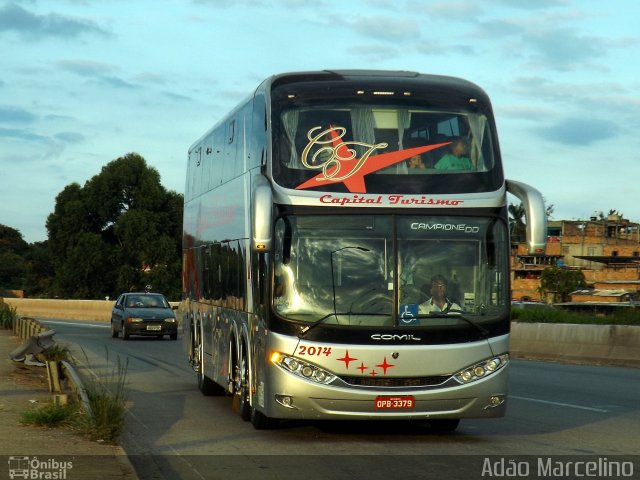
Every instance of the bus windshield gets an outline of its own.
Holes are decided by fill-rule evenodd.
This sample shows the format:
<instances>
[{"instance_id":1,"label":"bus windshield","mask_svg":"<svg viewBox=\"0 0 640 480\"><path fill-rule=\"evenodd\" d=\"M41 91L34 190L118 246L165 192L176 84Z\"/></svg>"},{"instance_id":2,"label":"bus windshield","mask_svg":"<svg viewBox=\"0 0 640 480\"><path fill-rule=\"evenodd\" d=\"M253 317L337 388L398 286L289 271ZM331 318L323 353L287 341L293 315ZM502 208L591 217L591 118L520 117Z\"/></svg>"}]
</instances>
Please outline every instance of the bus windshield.
<instances>
[{"instance_id":1,"label":"bus windshield","mask_svg":"<svg viewBox=\"0 0 640 480\"><path fill-rule=\"evenodd\" d=\"M488 116L474 105L462 107L454 104L448 108L425 108L416 104L394 105L336 103L329 107L325 102L319 107L292 105L279 111L274 118L274 137L279 139L274 147L273 172L274 180L283 187L300 190L344 191L365 193L434 193L491 191L496 189L502 181L500 168L496 168L498 155L492 140L492 126Z\"/></svg>"},{"instance_id":2,"label":"bus windshield","mask_svg":"<svg viewBox=\"0 0 640 480\"><path fill-rule=\"evenodd\" d=\"M276 222L275 231L273 307L277 315L285 319L313 323L324 317L323 324L351 327L390 327L409 326L420 327L457 325L470 319L481 324L503 320L509 307L507 268L508 236L505 224L493 218L430 216L357 215L281 216Z\"/></svg>"}]
</instances>

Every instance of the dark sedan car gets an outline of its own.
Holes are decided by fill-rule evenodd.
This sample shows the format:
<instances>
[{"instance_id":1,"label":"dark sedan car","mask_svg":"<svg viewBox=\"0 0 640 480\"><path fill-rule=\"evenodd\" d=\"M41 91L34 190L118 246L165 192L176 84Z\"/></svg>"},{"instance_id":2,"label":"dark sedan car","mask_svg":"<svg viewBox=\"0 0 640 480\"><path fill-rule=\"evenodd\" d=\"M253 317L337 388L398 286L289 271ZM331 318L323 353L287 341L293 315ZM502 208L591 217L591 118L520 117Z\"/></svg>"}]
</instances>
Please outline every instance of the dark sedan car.
<instances>
[{"instance_id":1,"label":"dark sedan car","mask_svg":"<svg viewBox=\"0 0 640 480\"><path fill-rule=\"evenodd\" d=\"M117 338L121 332L123 339L127 340L132 335L155 336L161 338L166 334L173 340L177 340L177 321L172 307L162 294L154 293L125 293L119 296L112 310L111 323L111 334L113 338Z\"/></svg>"}]
</instances>

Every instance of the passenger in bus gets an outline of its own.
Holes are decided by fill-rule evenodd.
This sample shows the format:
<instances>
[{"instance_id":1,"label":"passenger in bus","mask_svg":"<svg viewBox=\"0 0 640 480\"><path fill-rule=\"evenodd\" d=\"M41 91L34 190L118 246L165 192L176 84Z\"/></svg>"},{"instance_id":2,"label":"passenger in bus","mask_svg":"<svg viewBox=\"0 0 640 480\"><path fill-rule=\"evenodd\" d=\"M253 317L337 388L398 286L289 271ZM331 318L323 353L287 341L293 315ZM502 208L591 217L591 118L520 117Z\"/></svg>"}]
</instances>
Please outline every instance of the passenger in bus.
<instances>
[{"instance_id":1,"label":"passenger in bus","mask_svg":"<svg viewBox=\"0 0 640 480\"><path fill-rule=\"evenodd\" d=\"M434 169L445 170L473 170L473 165L470 159L465 156L467 148L466 147L466 140L460 137L455 137L449 145L449 152L442 156L435 165Z\"/></svg>"},{"instance_id":2,"label":"passenger in bus","mask_svg":"<svg viewBox=\"0 0 640 480\"><path fill-rule=\"evenodd\" d=\"M287 306L285 286L284 280L281 275L276 275L274 283L274 303L277 310L281 310Z\"/></svg>"},{"instance_id":3,"label":"passenger in bus","mask_svg":"<svg viewBox=\"0 0 640 480\"><path fill-rule=\"evenodd\" d=\"M408 168L411 169L423 169L427 168L425 163L421 155L413 155L408 161Z\"/></svg>"},{"instance_id":4,"label":"passenger in bus","mask_svg":"<svg viewBox=\"0 0 640 480\"><path fill-rule=\"evenodd\" d=\"M447 281L443 275L436 275L431 278L430 290L431 298L427 301L419 305L419 314L426 314L434 312L438 312L447 313L451 311L456 312L462 310L460 306L446 296ZM423 290L426 290L428 285L424 285Z\"/></svg>"}]
</instances>

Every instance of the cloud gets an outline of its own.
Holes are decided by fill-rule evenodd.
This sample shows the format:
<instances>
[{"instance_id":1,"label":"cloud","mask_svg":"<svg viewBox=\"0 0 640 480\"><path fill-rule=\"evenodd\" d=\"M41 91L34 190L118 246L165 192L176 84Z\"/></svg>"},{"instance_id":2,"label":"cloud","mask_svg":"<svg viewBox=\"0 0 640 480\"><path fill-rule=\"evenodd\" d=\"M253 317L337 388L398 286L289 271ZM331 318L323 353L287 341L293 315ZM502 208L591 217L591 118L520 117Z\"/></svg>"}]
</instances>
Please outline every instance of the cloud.
<instances>
[{"instance_id":1,"label":"cloud","mask_svg":"<svg viewBox=\"0 0 640 480\"><path fill-rule=\"evenodd\" d=\"M601 36L587 33L571 25L580 17L569 13L553 15L548 13L544 15L526 15L507 18L494 18L478 21L474 37L481 40L492 39L501 41L504 54L514 58L520 58L531 67L567 72L587 68L595 71L604 68L596 63L607 56L613 48L622 48L635 45L635 38L626 38L622 41L613 41Z\"/></svg>"},{"instance_id":2,"label":"cloud","mask_svg":"<svg viewBox=\"0 0 640 480\"><path fill-rule=\"evenodd\" d=\"M576 31L568 28L552 28L546 29L542 28L538 30L527 31L523 36L524 43L534 50L534 56L549 67L559 70L573 70L588 64L593 59L604 56L607 52L607 44L601 39L594 36L579 35Z\"/></svg>"},{"instance_id":3,"label":"cloud","mask_svg":"<svg viewBox=\"0 0 640 480\"><path fill-rule=\"evenodd\" d=\"M548 140L570 146L587 146L599 141L616 137L619 131L616 123L604 120L583 118L568 118L547 127L537 128L532 131Z\"/></svg>"},{"instance_id":4,"label":"cloud","mask_svg":"<svg viewBox=\"0 0 640 480\"><path fill-rule=\"evenodd\" d=\"M470 19L478 17L482 12L482 2L458 1L454 2L448 1L446 2L438 2L426 4L421 2L409 2L408 6L410 11L427 12L430 18L438 18L446 20L460 20L466 23Z\"/></svg>"},{"instance_id":5,"label":"cloud","mask_svg":"<svg viewBox=\"0 0 640 480\"><path fill-rule=\"evenodd\" d=\"M75 38L85 34L97 35L109 38L110 33L100 27L92 21L64 16L54 13L39 15L29 11L13 3L8 3L0 11L0 32L15 32L23 38L34 40L39 40L50 37L67 38Z\"/></svg>"},{"instance_id":6,"label":"cloud","mask_svg":"<svg viewBox=\"0 0 640 480\"><path fill-rule=\"evenodd\" d=\"M120 89L136 89L140 87L136 84L132 83L113 74L115 67L105 63L80 60L64 60L57 63L62 69L76 74L80 76L95 79L110 86Z\"/></svg>"},{"instance_id":7,"label":"cloud","mask_svg":"<svg viewBox=\"0 0 640 480\"><path fill-rule=\"evenodd\" d=\"M462 55L471 56L476 55L474 47L470 45L458 44L449 44L445 45L438 43L430 42L424 41L426 42L420 42L416 49L418 53L429 55L440 55L444 56L449 55Z\"/></svg>"},{"instance_id":8,"label":"cloud","mask_svg":"<svg viewBox=\"0 0 640 480\"><path fill-rule=\"evenodd\" d=\"M39 135L33 133L28 130L11 128L0 128L0 138L12 139L17 140L26 140L31 142L35 142L42 143L50 140L46 137Z\"/></svg>"},{"instance_id":9,"label":"cloud","mask_svg":"<svg viewBox=\"0 0 640 480\"><path fill-rule=\"evenodd\" d=\"M348 53L360 58L365 58L371 61L382 61L388 58L392 58L398 56L398 49L388 45L373 44L369 45L363 45L347 48Z\"/></svg>"},{"instance_id":10,"label":"cloud","mask_svg":"<svg viewBox=\"0 0 640 480\"><path fill-rule=\"evenodd\" d=\"M30 123L34 122L37 118L36 116L26 110L9 107L4 107L0 106L0 122L5 123Z\"/></svg>"},{"instance_id":11,"label":"cloud","mask_svg":"<svg viewBox=\"0 0 640 480\"><path fill-rule=\"evenodd\" d=\"M234 2L230 2L227 0L191 0L197 5L202 5L220 8L235 8L239 7L254 8L261 8L259 7L269 8L273 8L273 2L266 0L235 0ZM281 0L278 2L284 9L297 8L304 8L309 6L308 0ZM317 8L326 4L325 0L316 0L313 5Z\"/></svg>"},{"instance_id":12,"label":"cloud","mask_svg":"<svg viewBox=\"0 0 640 480\"><path fill-rule=\"evenodd\" d=\"M195 99L191 97L174 92L170 91L163 91L165 92L161 92L161 95L173 101L181 101L179 102L186 101L192 102L196 100Z\"/></svg>"},{"instance_id":13,"label":"cloud","mask_svg":"<svg viewBox=\"0 0 640 480\"><path fill-rule=\"evenodd\" d=\"M74 144L81 143L85 140L85 136L81 134L74 132L61 132L54 135L54 138L64 143L69 144Z\"/></svg>"},{"instance_id":14,"label":"cloud","mask_svg":"<svg viewBox=\"0 0 640 480\"><path fill-rule=\"evenodd\" d=\"M343 17L337 16L332 17L329 22L332 27L339 26L345 27L354 31L359 35L376 38L378 40L395 42L397 41L418 39L420 35L420 27L417 21L412 18L391 18L386 15L380 15L378 16L357 16L354 20Z\"/></svg>"}]
</instances>

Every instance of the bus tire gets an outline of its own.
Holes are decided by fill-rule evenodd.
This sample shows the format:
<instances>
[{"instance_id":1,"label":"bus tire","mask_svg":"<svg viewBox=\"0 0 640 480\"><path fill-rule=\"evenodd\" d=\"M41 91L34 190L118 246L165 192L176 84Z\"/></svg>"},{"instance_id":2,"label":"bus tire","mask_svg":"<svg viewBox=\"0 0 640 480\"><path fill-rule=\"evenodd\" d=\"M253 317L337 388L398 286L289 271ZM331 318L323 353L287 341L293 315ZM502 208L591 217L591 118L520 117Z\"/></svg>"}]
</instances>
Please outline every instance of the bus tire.
<instances>
[{"instance_id":1,"label":"bus tire","mask_svg":"<svg viewBox=\"0 0 640 480\"><path fill-rule=\"evenodd\" d=\"M235 393L238 397L238 405L241 418L246 421L251 420L251 411L249 395L249 386L248 363L245 347L242 347L238 364L236 375L236 384Z\"/></svg>"},{"instance_id":2,"label":"bus tire","mask_svg":"<svg viewBox=\"0 0 640 480\"><path fill-rule=\"evenodd\" d=\"M430 421L431 429L436 432L443 433L452 432L456 430L460 422L460 419L435 419Z\"/></svg>"},{"instance_id":3,"label":"bus tire","mask_svg":"<svg viewBox=\"0 0 640 480\"><path fill-rule=\"evenodd\" d=\"M205 376L202 372L198 372L197 376L198 380L198 387L202 394L206 396L219 396L224 395L225 390L209 378Z\"/></svg>"},{"instance_id":4,"label":"bus tire","mask_svg":"<svg viewBox=\"0 0 640 480\"><path fill-rule=\"evenodd\" d=\"M202 336L200 331L198 330L195 336L195 350L198 362L196 371L197 377L198 388L203 395L208 396L221 396L225 394L225 389L206 376L204 373L204 367L203 348L201 340ZM200 325L195 328L199 329Z\"/></svg>"},{"instance_id":5,"label":"bus tire","mask_svg":"<svg viewBox=\"0 0 640 480\"><path fill-rule=\"evenodd\" d=\"M251 407L250 411L251 413L250 418L252 424L256 430L267 430L276 428L279 425L279 420L268 417L254 407Z\"/></svg>"}]
</instances>

